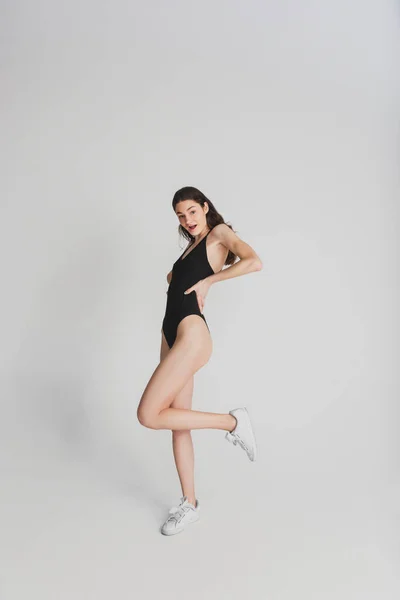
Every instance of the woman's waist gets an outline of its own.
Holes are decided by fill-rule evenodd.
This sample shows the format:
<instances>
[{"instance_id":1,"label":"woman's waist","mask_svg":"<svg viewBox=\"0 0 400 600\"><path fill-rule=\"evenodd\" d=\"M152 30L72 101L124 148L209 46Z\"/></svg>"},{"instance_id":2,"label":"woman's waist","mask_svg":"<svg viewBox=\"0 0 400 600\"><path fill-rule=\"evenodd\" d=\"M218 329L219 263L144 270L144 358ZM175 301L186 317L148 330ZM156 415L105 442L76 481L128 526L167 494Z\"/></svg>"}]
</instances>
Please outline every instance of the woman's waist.
<instances>
[{"instance_id":1,"label":"woman's waist","mask_svg":"<svg viewBox=\"0 0 400 600\"><path fill-rule=\"evenodd\" d=\"M167 293L166 310L172 312L178 310L182 304L185 296L184 291L186 290L173 290L169 289Z\"/></svg>"},{"instance_id":2,"label":"woman's waist","mask_svg":"<svg viewBox=\"0 0 400 600\"><path fill-rule=\"evenodd\" d=\"M193 290L187 294L183 293L192 286L188 285L178 289L170 287L167 292L166 311L167 314L179 313L184 305L190 306L194 301L197 306L197 296L195 290Z\"/></svg>"}]
</instances>

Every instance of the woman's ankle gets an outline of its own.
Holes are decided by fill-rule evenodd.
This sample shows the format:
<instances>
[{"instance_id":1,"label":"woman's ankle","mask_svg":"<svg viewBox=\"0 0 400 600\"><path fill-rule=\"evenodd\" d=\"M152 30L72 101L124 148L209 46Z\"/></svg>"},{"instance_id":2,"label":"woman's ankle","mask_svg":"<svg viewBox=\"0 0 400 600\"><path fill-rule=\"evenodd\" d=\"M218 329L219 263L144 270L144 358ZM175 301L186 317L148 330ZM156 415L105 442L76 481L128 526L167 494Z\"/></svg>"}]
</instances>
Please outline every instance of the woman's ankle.
<instances>
[{"instance_id":1,"label":"woman's ankle","mask_svg":"<svg viewBox=\"0 0 400 600\"><path fill-rule=\"evenodd\" d=\"M229 414L228 416L230 417L230 425L228 431L231 432L235 429L237 424L237 420L234 416Z\"/></svg>"}]
</instances>

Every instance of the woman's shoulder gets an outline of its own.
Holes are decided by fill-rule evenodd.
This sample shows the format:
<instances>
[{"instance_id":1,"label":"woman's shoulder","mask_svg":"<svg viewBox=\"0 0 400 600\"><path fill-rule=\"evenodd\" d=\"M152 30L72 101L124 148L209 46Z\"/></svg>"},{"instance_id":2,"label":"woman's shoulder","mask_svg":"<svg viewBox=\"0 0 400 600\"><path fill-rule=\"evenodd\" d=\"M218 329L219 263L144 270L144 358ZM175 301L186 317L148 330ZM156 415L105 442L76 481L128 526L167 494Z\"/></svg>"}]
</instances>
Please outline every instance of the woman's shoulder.
<instances>
[{"instance_id":1,"label":"woman's shoulder","mask_svg":"<svg viewBox=\"0 0 400 600\"><path fill-rule=\"evenodd\" d=\"M211 231L215 237L220 238L225 234L233 230L225 223L221 223L216 225L211 229Z\"/></svg>"}]
</instances>

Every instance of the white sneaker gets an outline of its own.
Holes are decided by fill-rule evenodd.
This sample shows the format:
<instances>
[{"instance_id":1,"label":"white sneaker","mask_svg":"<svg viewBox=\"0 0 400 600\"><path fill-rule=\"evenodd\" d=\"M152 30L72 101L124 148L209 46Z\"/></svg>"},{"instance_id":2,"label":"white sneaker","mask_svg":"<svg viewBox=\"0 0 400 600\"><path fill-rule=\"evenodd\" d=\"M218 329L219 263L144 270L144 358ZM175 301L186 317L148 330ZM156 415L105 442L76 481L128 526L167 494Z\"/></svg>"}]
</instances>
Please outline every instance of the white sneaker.
<instances>
[{"instance_id":1,"label":"white sneaker","mask_svg":"<svg viewBox=\"0 0 400 600\"><path fill-rule=\"evenodd\" d=\"M196 499L196 506L188 502L187 497L183 496L178 506L174 507L169 510L170 515L162 526L160 531L165 535L173 535L182 531L187 524L197 521L199 518L199 513L200 507L198 499Z\"/></svg>"},{"instance_id":2,"label":"white sneaker","mask_svg":"<svg viewBox=\"0 0 400 600\"><path fill-rule=\"evenodd\" d=\"M235 445L238 444L245 450L250 460L255 462L257 455L257 449L255 437L247 409L243 407L232 410L228 412L238 420L235 429L231 432L227 432L225 436L227 440Z\"/></svg>"}]
</instances>

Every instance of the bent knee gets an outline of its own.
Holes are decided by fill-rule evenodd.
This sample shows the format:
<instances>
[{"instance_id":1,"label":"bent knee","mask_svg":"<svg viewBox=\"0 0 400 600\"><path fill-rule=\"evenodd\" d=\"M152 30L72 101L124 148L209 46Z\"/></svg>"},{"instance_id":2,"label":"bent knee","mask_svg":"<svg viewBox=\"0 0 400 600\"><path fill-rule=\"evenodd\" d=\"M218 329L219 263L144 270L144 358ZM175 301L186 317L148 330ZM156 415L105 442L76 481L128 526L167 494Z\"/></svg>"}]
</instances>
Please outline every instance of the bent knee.
<instances>
[{"instance_id":1,"label":"bent knee","mask_svg":"<svg viewBox=\"0 0 400 600\"><path fill-rule=\"evenodd\" d=\"M153 429L157 429L157 420L156 415L154 415L148 411L141 408L138 408L137 413L137 418L140 424L145 427L148 428Z\"/></svg>"}]
</instances>

